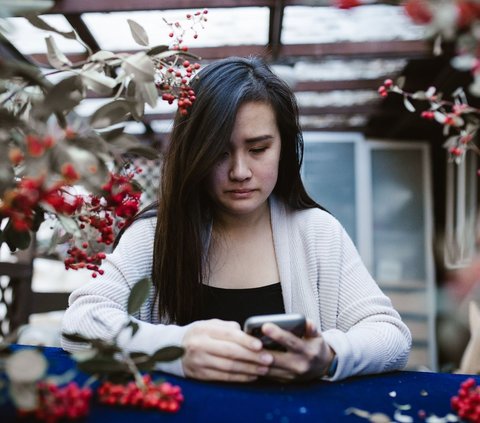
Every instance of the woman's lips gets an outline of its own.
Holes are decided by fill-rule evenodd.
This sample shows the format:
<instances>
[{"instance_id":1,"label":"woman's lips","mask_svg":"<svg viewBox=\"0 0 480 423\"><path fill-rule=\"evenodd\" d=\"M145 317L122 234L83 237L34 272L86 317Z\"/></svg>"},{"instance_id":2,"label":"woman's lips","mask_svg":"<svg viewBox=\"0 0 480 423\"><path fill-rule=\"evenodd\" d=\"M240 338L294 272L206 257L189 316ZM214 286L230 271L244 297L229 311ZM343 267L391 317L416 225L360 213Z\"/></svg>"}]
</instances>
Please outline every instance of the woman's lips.
<instances>
[{"instance_id":1,"label":"woman's lips","mask_svg":"<svg viewBox=\"0 0 480 423\"><path fill-rule=\"evenodd\" d=\"M251 189L238 189L234 190L231 190L227 191L227 193L235 197L240 198L246 198L251 196L255 190Z\"/></svg>"}]
</instances>

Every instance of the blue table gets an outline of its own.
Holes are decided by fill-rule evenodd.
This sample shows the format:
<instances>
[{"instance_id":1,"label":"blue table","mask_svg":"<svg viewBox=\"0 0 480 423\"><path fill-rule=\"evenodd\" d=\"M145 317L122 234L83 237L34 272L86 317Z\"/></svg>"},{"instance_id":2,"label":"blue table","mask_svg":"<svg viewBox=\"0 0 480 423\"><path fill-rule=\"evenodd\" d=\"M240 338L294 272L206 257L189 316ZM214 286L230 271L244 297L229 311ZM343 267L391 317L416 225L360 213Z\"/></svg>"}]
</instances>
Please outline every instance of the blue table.
<instances>
[{"instance_id":1,"label":"blue table","mask_svg":"<svg viewBox=\"0 0 480 423\"><path fill-rule=\"evenodd\" d=\"M411 409L402 413L412 416L415 421L422 421L418 416L418 410L424 410L427 416L434 414L444 416L450 412L450 397L456 394L460 383L470 376L464 375L404 371L386 374L351 378L341 382L321 382L297 384L284 384L261 382L246 384L209 383L183 379L167 374L155 373L154 378L161 376L182 388L185 400L179 412L174 415L157 411L141 411L137 409L118 407L110 407L93 402L88 422L148 422L152 421L173 422L200 422L205 423L226 422L230 423L277 422L282 423L305 422L369 422L357 416L345 413L348 408L354 407L371 412L387 413L392 419L397 405L411 404ZM68 354L57 348L43 348L50 365L50 373L63 373L74 365ZM7 404L0 407L0 423L15 421L15 412L12 406ZM88 377L81 374L76 379L81 383ZM480 385L480 376L473 376Z\"/></svg>"}]
</instances>

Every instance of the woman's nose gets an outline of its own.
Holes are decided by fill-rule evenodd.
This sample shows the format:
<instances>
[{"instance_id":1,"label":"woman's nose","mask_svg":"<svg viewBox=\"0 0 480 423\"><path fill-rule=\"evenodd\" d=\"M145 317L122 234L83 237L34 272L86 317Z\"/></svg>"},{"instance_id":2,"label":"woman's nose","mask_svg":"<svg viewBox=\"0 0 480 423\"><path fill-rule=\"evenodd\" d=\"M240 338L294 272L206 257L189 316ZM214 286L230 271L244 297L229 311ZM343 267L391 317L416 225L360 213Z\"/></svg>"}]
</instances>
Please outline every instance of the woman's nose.
<instances>
[{"instance_id":1,"label":"woman's nose","mask_svg":"<svg viewBox=\"0 0 480 423\"><path fill-rule=\"evenodd\" d=\"M242 181L247 179L251 177L252 173L250 167L246 158L238 155L234 157L233 156L229 175L232 180L238 180Z\"/></svg>"}]
</instances>

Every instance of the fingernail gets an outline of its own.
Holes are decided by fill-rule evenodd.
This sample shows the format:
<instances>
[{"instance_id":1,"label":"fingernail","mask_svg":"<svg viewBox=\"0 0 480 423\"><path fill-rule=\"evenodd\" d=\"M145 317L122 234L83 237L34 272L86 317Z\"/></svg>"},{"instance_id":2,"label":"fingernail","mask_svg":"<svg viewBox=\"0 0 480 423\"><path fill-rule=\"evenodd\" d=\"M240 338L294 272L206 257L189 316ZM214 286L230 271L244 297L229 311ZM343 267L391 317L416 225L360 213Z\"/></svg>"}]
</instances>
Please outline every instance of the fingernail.
<instances>
[{"instance_id":1,"label":"fingernail","mask_svg":"<svg viewBox=\"0 0 480 423\"><path fill-rule=\"evenodd\" d=\"M252 348L257 349L257 350L262 348L262 342L259 340L253 340L251 344Z\"/></svg>"},{"instance_id":2,"label":"fingernail","mask_svg":"<svg viewBox=\"0 0 480 423\"><path fill-rule=\"evenodd\" d=\"M270 325L266 324L262 327L262 332L267 335L270 335L272 332L272 327Z\"/></svg>"},{"instance_id":3,"label":"fingernail","mask_svg":"<svg viewBox=\"0 0 480 423\"><path fill-rule=\"evenodd\" d=\"M262 354L260 357L261 361L266 364L268 364L272 363L273 359L273 356L269 354Z\"/></svg>"}]
</instances>

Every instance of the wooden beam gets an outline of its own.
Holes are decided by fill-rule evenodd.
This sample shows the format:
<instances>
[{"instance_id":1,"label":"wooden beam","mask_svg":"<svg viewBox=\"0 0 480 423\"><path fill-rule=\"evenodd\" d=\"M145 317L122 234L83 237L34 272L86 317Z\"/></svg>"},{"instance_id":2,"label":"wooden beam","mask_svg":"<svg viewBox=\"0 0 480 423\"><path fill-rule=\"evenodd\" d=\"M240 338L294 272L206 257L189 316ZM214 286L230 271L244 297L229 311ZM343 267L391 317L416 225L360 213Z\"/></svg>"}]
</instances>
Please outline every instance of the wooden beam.
<instances>
[{"instance_id":1,"label":"wooden beam","mask_svg":"<svg viewBox=\"0 0 480 423\"><path fill-rule=\"evenodd\" d=\"M283 57L314 56L318 57L333 56L339 56L344 57L353 56L357 57L362 56L366 56L380 58L406 58L427 57L432 56L432 49L427 40L396 40L392 41L383 41L349 42L345 41L330 43L302 44L282 45L280 56Z\"/></svg>"},{"instance_id":2,"label":"wooden beam","mask_svg":"<svg viewBox=\"0 0 480 423\"><path fill-rule=\"evenodd\" d=\"M375 108L380 101L375 101L370 101L363 104L350 106L342 106L338 107L334 106L320 107L299 107L299 114L303 116L341 115L368 115L374 112ZM174 118L174 112L169 113L157 113L145 114L142 120L143 120L149 124L153 121L160 120L169 120Z\"/></svg>"},{"instance_id":3,"label":"wooden beam","mask_svg":"<svg viewBox=\"0 0 480 423\"><path fill-rule=\"evenodd\" d=\"M247 56L252 55L264 57L266 60L270 59L270 54L267 47L263 45L242 45L238 46L206 47L192 49L192 53L198 56L200 61L202 59L211 60L215 60L231 56ZM29 55L30 59L37 64L44 67L51 67L48 62L46 54L40 53L34 53L36 54ZM66 55L72 63L83 62L87 57L86 53L67 53ZM123 51L129 53L134 53L137 51Z\"/></svg>"},{"instance_id":4,"label":"wooden beam","mask_svg":"<svg viewBox=\"0 0 480 423\"><path fill-rule=\"evenodd\" d=\"M414 41L361 42L349 42L285 45L281 46L278 60L284 61L293 61L298 57L306 57L322 59L327 56L333 56L347 58L369 57L382 58L401 58L408 59L433 56L427 41L421 40ZM192 49L192 53L206 60L214 60L231 56L241 56L258 55L272 61L271 53L266 45L237 45L235 46L201 47ZM29 56L36 64L49 67L46 55L37 53ZM80 62L86 59L86 54L65 54L73 63ZM127 51L127 53L135 53L135 51Z\"/></svg>"},{"instance_id":5,"label":"wooden beam","mask_svg":"<svg viewBox=\"0 0 480 423\"><path fill-rule=\"evenodd\" d=\"M270 8L269 31L269 38L268 45L273 59L276 60L279 54L281 46L281 33L283 25L284 8L283 4L283 0L275 0L274 6Z\"/></svg>"},{"instance_id":6,"label":"wooden beam","mask_svg":"<svg viewBox=\"0 0 480 423\"><path fill-rule=\"evenodd\" d=\"M310 81L306 81L298 82L294 87L294 91L299 92L309 91L316 92L329 92L333 90L376 90L384 83L385 78L378 78L376 79L366 79L344 80L332 80Z\"/></svg>"},{"instance_id":7,"label":"wooden beam","mask_svg":"<svg viewBox=\"0 0 480 423\"><path fill-rule=\"evenodd\" d=\"M77 14L65 14L65 17L75 30L83 41L91 48L93 52L97 52L101 49L97 41L81 17Z\"/></svg>"},{"instance_id":8,"label":"wooden beam","mask_svg":"<svg viewBox=\"0 0 480 423\"><path fill-rule=\"evenodd\" d=\"M112 12L127 11L150 10L187 9L195 10L199 9L243 7L270 7L274 4L274 0L204 0L198 3L191 0L98 0L57 0L55 6L46 13L53 14L77 14L97 12Z\"/></svg>"}]
</instances>

